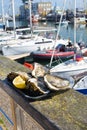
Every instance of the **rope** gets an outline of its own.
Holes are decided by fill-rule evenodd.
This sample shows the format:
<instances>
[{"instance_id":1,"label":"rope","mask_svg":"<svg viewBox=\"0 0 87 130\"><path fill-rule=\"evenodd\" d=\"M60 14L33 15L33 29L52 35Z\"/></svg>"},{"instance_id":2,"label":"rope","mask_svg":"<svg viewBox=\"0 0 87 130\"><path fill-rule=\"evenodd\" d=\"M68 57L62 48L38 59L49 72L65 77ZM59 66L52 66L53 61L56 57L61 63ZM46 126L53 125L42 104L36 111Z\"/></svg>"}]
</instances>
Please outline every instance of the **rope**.
<instances>
[{"instance_id":1,"label":"rope","mask_svg":"<svg viewBox=\"0 0 87 130\"><path fill-rule=\"evenodd\" d=\"M64 0L64 4L62 13L60 19L59 25L57 31L56 38L54 43L54 47L52 55L50 62L50 66L51 68L52 63L55 50L56 43L59 35L61 23L62 22L63 14L64 13L66 0Z\"/></svg>"}]
</instances>

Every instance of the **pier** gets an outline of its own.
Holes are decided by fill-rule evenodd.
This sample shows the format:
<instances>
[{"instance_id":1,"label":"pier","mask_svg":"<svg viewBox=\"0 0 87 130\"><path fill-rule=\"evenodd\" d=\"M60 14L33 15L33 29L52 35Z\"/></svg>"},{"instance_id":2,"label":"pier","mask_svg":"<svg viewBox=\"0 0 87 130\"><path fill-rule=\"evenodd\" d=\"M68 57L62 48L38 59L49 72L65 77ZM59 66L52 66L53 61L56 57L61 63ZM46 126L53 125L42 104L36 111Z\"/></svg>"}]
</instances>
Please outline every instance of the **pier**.
<instances>
[{"instance_id":1,"label":"pier","mask_svg":"<svg viewBox=\"0 0 87 130\"><path fill-rule=\"evenodd\" d=\"M30 53L23 53L25 54L14 55L8 56L6 57L12 60L15 60L29 56L30 56Z\"/></svg>"},{"instance_id":2,"label":"pier","mask_svg":"<svg viewBox=\"0 0 87 130\"><path fill-rule=\"evenodd\" d=\"M0 56L0 106L6 113L12 121L14 125L7 125L9 130L33 130L76 130L87 130L87 97L84 95L72 89L65 91L53 93L54 94L50 96L45 99L33 101L28 100L21 95L5 82L7 75L8 74L13 71L15 72L18 71L23 71L29 73L30 71L29 69L13 60L10 59L1 55Z\"/></svg>"}]
</instances>

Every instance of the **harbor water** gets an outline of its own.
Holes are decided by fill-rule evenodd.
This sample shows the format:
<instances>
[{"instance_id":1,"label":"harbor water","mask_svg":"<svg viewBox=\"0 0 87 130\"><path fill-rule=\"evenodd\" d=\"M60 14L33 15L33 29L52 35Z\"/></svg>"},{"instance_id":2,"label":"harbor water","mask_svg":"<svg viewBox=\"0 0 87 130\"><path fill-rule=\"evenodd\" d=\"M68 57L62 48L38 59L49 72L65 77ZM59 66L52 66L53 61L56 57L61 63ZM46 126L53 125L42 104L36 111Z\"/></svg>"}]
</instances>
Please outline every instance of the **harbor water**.
<instances>
[{"instance_id":1,"label":"harbor water","mask_svg":"<svg viewBox=\"0 0 87 130\"><path fill-rule=\"evenodd\" d=\"M67 39L69 38L73 43L74 41L74 25L72 24L68 24L68 26L66 25L61 25L59 33L59 35L62 37L60 38ZM85 24L77 24L76 27L76 42L83 41L86 45L87 43L87 25ZM43 27L41 26L48 27L53 27L58 29L58 26L60 25L55 25L55 23L53 22L49 22L45 21L47 22L40 22L33 24L33 26L40 27L40 26ZM17 29L19 27L25 26L28 26L28 22L22 21L16 21L16 25ZM10 27L13 27L13 23L11 21L9 24Z\"/></svg>"}]
</instances>

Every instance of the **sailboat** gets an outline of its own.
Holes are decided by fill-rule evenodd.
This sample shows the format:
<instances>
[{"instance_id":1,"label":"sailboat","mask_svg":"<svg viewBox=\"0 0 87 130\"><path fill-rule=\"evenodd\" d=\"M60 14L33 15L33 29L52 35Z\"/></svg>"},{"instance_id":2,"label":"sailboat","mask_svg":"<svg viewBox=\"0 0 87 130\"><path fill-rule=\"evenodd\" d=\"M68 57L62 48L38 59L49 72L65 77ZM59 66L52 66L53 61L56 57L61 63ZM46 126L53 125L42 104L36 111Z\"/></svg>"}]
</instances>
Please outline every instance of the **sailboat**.
<instances>
[{"instance_id":1,"label":"sailboat","mask_svg":"<svg viewBox=\"0 0 87 130\"><path fill-rule=\"evenodd\" d=\"M12 45L14 42L14 40L18 39L19 35L16 35L15 24L15 18L14 5L14 1L12 0L12 8L13 18L14 28L13 26L14 30L12 31L6 31L7 25L6 24L8 23L8 19L5 18L4 9L4 0L2 0L2 28L3 28L1 32L0 30L0 51L2 51L2 47L6 45L10 44L10 40Z\"/></svg>"},{"instance_id":2,"label":"sailboat","mask_svg":"<svg viewBox=\"0 0 87 130\"><path fill-rule=\"evenodd\" d=\"M43 49L47 50L48 48L51 49L54 47L55 41L53 38L47 38L46 36L36 35L36 37L34 38L32 37L33 31L32 26L31 11L31 1L29 0L30 15L30 20L31 34L31 39L26 39L28 40L21 43L21 41L19 44L17 43L13 45L9 45L2 47L2 51L3 55L7 56L18 55L26 53L30 53L34 51L41 50L45 50ZM58 45L59 41L60 40L56 39L56 45ZM49 31L53 32L52 31L54 30L50 29L52 30L49 29ZM40 30L41 32L44 30ZM67 42L65 41L64 41L65 43ZM45 31L46 33L46 30Z\"/></svg>"},{"instance_id":3,"label":"sailboat","mask_svg":"<svg viewBox=\"0 0 87 130\"><path fill-rule=\"evenodd\" d=\"M87 74L85 75L76 82L76 83L73 87L73 89L85 95L87 95ZM78 76L78 75L77 74L77 76Z\"/></svg>"},{"instance_id":4,"label":"sailboat","mask_svg":"<svg viewBox=\"0 0 87 130\"><path fill-rule=\"evenodd\" d=\"M73 59L68 60L59 64L52 68L50 70L51 73L58 73L59 75L64 74L66 74L67 76L67 74L71 76L74 75L82 73L86 71L87 71L87 57L83 57L81 54L81 52L80 48L75 47L77 48L76 49ZM75 1L75 5L74 20L74 46L76 46L76 0Z\"/></svg>"}]
</instances>

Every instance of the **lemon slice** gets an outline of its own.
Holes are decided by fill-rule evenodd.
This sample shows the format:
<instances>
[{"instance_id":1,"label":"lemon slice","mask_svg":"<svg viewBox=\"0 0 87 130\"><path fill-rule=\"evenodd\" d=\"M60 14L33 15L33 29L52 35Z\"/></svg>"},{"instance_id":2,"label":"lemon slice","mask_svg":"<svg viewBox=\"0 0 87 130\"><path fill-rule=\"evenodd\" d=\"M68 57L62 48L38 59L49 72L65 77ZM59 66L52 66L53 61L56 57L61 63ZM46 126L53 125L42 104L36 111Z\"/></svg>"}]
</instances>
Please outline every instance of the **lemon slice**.
<instances>
[{"instance_id":1,"label":"lemon slice","mask_svg":"<svg viewBox=\"0 0 87 130\"><path fill-rule=\"evenodd\" d=\"M17 76L13 81L13 85L17 88L22 89L26 88L25 80L23 80L21 76Z\"/></svg>"}]
</instances>

